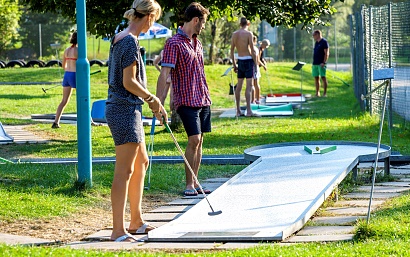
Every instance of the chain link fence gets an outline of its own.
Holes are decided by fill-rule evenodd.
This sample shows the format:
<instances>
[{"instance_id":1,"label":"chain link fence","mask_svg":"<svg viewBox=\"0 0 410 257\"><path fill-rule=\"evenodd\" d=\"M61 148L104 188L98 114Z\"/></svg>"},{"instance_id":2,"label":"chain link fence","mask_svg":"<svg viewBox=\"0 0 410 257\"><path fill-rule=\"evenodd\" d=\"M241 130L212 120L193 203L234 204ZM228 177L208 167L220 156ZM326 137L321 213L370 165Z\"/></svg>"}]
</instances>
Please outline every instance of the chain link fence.
<instances>
[{"instance_id":1,"label":"chain link fence","mask_svg":"<svg viewBox=\"0 0 410 257\"><path fill-rule=\"evenodd\" d=\"M361 10L350 16L352 63L353 77L355 88L355 95L359 102L362 109L368 111L372 114L381 114L383 105L384 88L376 89L383 81L373 81L373 74L374 70L389 68L394 68L394 77L389 88L386 111L390 121L390 125L406 122L410 121L410 36L410 2L403 2L401 3L391 3L387 5L378 7L368 6L362 6ZM375 90L371 97L364 101L361 100L361 94L365 95L373 90Z\"/></svg>"}]
</instances>

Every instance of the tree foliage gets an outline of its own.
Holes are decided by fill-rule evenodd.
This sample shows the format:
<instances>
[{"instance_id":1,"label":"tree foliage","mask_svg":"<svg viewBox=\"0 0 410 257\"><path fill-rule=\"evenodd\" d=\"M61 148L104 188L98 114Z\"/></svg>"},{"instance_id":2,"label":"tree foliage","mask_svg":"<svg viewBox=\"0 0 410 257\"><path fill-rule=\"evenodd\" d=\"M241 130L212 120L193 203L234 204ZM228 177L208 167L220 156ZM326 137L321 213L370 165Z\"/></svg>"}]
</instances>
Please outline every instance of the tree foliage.
<instances>
[{"instance_id":1,"label":"tree foliage","mask_svg":"<svg viewBox=\"0 0 410 257\"><path fill-rule=\"evenodd\" d=\"M69 19L65 18L58 14L54 13L37 13L27 10L26 9L21 17L19 35L19 39L22 44L22 48L32 49L31 50L30 58L40 58L40 42L41 42L42 56L56 55L55 50L50 47L50 44L59 43L61 46L60 51L64 50L64 44L68 45L70 33L70 30L73 25ZM40 40L40 28L39 24L41 24L41 41ZM57 59L59 56L55 56Z\"/></svg>"},{"instance_id":2,"label":"tree foliage","mask_svg":"<svg viewBox=\"0 0 410 257\"><path fill-rule=\"evenodd\" d=\"M211 11L210 20L224 16L233 18L235 13L242 13L252 20L257 17L264 19L269 22L272 26L282 25L293 27L299 24L310 25L324 23L320 17L327 14L333 14L336 10L332 5L332 0L298 0L294 1L278 0L227 0L221 1L205 0L200 3ZM115 1L86 0L87 14L87 30L93 34L104 37L112 33L123 18L124 12L130 8L130 1L121 0ZM41 13L52 12L56 12L75 21L75 15L76 1L20 0L25 4L29 6L33 10ZM175 15L170 19L174 25L181 25L184 10L193 0L157 0L160 4L165 12L172 11ZM345 0L338 0L342 2Z\"/></svg>"},{"instance_id":3,"label":"tree foliage","mask_svg":"<svg viewBox=\"0 0 410 257\"><path fill-rule=\"evenodd\" d=\"M277 26L282 25L289 28L295 27L299 24L303 24L303 27L317 25L324 25L326 22L322 20L322 17L326 15L335 13L336 9L331 5L339 1L325 0L317 0L313 1L309 0L297 0L293 1L273 0L248 0L246 1L237 1L235 7L241 10L246 17L252 17L259 16L261 20L266 20L272 26ZM344 2L344 0L340 0L340 2Z\"/></svg>"},{"instance_id":4,"label":"tree foliage","mask_svg":"<svg viewBox=\"0 0 410 257\"><path fill-rule=\"evenodd\" d=\"M0 38L0 56L3 56L5 50L11 47L11 43L13 39L17 37L18 22L20 18L21 12L19 9L18 0L0 0L0 30L2 34Z\"/></svg>"}]
</instances>

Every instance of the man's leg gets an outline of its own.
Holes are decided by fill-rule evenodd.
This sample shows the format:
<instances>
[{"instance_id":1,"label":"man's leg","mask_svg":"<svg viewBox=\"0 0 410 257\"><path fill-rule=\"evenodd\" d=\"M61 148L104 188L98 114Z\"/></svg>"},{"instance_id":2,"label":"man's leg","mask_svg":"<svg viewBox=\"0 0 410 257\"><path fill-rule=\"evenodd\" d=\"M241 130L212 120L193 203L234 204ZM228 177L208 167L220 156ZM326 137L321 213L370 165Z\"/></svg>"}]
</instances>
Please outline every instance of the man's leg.
<instances>
[{"instance_id":1,"label":"man's leg","mask_svg":"<svg viewBox=\"0 0 410 257\"><path fill-rule=\"evenodd\" d=\"M186 158L193 171L196 177L197 175L198 177L198 173L202 157L202 149L203 137L202 133L197 135L189 136L188 139L188 144L185 153ZM187 166L185 164L186 182L186 189L190 190L195 189L196 186L198 186L195 181L194 177L193 177L191 172Z\"/></svg>"},{"instance_id":2,"label":"man's leg","mask_svg":"<svg viewBox=\"0 0 410 257\"><path fill-rule=\"evenodd\" d=\"M246 85L245 96L246 102L247 116L251 116L252 115L251 104L251 99L253 84L253 79L251 78L247 78L246 81Z\"/></svg>"},{"instance_id":3,"label":"man's leg","mask_svg":"<svg viewBox=\"0 0 410 257\"><path fill-rule=\"evenodd\" d=\"M319 79L321 78L317 77L314 77L315 81L316 93L316 97L320 97L320 81Z\"/></svg>"},{"instance_id":4,"label":"man's leg","mask_svg":"<svg viewBox=\"0 0 410 257\"><path fill-rule=\"evenodd\" d=\"M236 116L240 116L242 113L240 109L240 96L244 80L243 78L238 78L238 82L235 91L236 107Z\"/></svg>"},{"instance_id":5,"label":"man's leg","mask_svg":"<svg viewBox=\"0 0 410 257\"><path fill-rule=\"evenodd\" d=\"M254 83L255 95L254 93L255 97L255 101L257 104L260 100L260 90L259 79L257 78L258 79L254 79Z\"/></svg>"},{"instance_id":6,"label":"man's leg","mask_svg":"<svg viewBox=\"0 0 410 257\"><path fill-rule=\"evenodd\" d=\"M327 96L327 92L328 82L326 77L322 77L323 86L324 90L323 96L325 97Z\"/></svg>"}]
</instances>

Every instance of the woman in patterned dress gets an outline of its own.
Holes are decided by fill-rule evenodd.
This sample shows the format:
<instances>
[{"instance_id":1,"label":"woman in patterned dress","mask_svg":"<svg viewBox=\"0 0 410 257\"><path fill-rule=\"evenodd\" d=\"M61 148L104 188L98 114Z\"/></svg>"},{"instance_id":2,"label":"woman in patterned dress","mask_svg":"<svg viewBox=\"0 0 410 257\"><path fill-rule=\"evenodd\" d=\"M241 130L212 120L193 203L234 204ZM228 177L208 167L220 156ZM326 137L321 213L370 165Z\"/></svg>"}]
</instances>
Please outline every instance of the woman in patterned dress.
<instances>
[{"instance_id":1,"label":"woman in patterned dress","mask_svg":"<svg viewBox=\"0 0 410 257\"><path fill-rule=\"evenodd\" d=\"M144 186L144 178L149 163L145 142L145 137L142 120L142 106L145 101L158 119L162 121L162 116L167 121L167 114L159 99L147 90L147 83L144 63L140 51L138 36L141 32L146 32L161 15L161 6L154 0L135 0L129 10L124 13L124 17L129 20L128 27L116 35L112 40L108 64L109 68L108 82L109 86L106 104L106 117L115 145L116 160L111 193L111 199L113 215L113 230L111 236L111 240L119 242L134 242L138 240L131 234L145 234L156 228L143 221L141 205ZM128 195L131 218L129 227L126 229L124 224L125 208Z\"/></svg>"}]
</instances>

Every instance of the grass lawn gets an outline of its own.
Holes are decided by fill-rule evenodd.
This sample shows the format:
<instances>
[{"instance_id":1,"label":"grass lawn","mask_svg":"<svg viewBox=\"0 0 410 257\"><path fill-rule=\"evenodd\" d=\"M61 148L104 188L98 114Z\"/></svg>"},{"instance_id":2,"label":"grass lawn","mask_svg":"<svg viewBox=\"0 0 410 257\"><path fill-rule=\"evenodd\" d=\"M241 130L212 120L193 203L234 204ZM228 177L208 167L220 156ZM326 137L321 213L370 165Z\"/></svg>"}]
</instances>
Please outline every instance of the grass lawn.
<instances>
[{"instance_id":1,"label":"grass lawn","mask_svg":"<svg viewBox=\"0 0 410 257\"><path fill-rule=\"evenodd\" d=\"M257 145L299 141L334 140L372 142L376 143L379 129L379 118L361 112L351 88L332 76L336 75L352 85L351 75L347 72L336 72L328 70L329 85L328 98L312 98L301 110L295 109L293 117L279 118L219 118L217 114L212 117L212 132L204 136L203 154L242 154L245 149ZM93 187L80 192L73 186L76 179L76 165L0 164L0 220L4 223L17 223L21 220L43 220L73 215L91 207L98 209L108 202L112 177L113 165L93 165ZM408 238L410 234L409 195L404 195L387 203L382 211L375 213L371 226L360 225L355 242L321 244L315 243L284 247L273 244L265 244L253 249L219 252L188 253L187 256L356 256L408 256ZM77 157L77 131L75 126L63 124L59 130L50 129L51 124L43 124L30 119L31 114L54 113L61 99L61 88L57 87L44 93L41 88L53 85L0 85L0 121L4 124L26 124L31 131L53 141L47 144L0 145L0 158L48 158L53 157L70 158ZM144 194L145 200L154 197L172 198L181 192L184 182L183 165L154 164L150 190ZM263 96L269 93L300 93L300 73L292 70L293 63L269 63L268 72L262 71L261 87ZM219 110L234 107L233 96L228 95L230 77L220 77L229 66L215 65L205 67L215 115ZM59 83L62 72L57 68L17 68L13 69L0 69L0 82L52 81ZM94 251L81 251L49 247L43 248L10 247L2 245L0 252L10 256L44 255L97 256L124 256L138 254L126 252L117 253ZM92 149L94 157L114 157L114 148L108 127L92 127ZM154 155L178 156L175 145L163 127L156 127ZM409 128L396 123L392 131L392 149L406 155L410 154L410 137ZM91 76L91 101L105 99L107 92L107 68L92 66L91 71L102 69L101 73ZM199 179L214 177L229 177L242 170L244 166L230 166L202 165ZM313 79L310 74L310 64L302 68L303 94L315 94ZM153 66L147 66L148 88L154 92L158 73ZM173 131L183 149L187 142L185 131ZM75 91L65 113L76 112L76 97ZM390 144L387 127L385 127L382 139L382 144ZM169 256L166 252L154 252L143 256ZM149 109L144 105L144 115L150 115ZM148 136L150 128L145 127L145 131Z\"/></svg>"}]
</instances>

